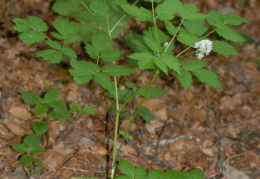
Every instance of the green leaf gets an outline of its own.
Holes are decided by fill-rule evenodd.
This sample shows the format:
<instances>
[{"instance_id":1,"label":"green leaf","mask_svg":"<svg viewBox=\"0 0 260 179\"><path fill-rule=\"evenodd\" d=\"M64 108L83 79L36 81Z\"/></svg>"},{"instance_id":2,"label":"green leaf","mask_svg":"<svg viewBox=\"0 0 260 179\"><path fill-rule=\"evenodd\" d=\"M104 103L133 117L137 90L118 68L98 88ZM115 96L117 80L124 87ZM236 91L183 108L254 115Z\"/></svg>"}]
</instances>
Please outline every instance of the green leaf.
<instances>
[{"instance_id":1,"label":"green leaf","mask_svg":"<svg viewBox=\"0 0 260 179\"><path fill-rule=\"evenodd\" d=\"M39 145L41 141L38 135L34 134L30 134L24 138L24 143L28 145L29 147L32 146Z\"/></svg>"},{"instance_id":2,"label":"green leaf","mask_svg":"<svg viewBox=\"0 0 260 179\"><path fill-rule=\"evenodd\" d=\"M11 144L10 146L16 151L20 153L23 153L27 151L28 146L26 144L22 143L19 143L15 144Z\"/></svg>"},{"instance_id":3,"label":"green leaf","mask_svg":"<svg viewBox=\"0 0 260 179\"><path fill-rule=\"evenodd\" d=\"M155 57L154 59L153 57L153 60L157 67L166 74L168 75L168 69L166 63L164 62L165 61L160 58Z\"/></svg>"},{"instance_id":4,"label":"green leaf","mask_svg":"<svg viewBox=\"0 0 260 179\"><path fill-rule=\"evenodd\" d=\"M62 100L58 100L54 102L53 102L51 106L54 108L53 110L49 112L50 117L54 118L55 119L67 120L71 120L71 115L67 109L65 102Z\"/></svg>"},{"instance_id":5,"label":"green leaf","mask_svg":"<svg viewBox=\"0 0 260 179\"><path fill-rule=\"evenodd\" d=\"M215 10L211 10L211 11L206 14L208 14L207 21L209 24L216 27L221 26L224 24L224 19L222 15L217 11Z\"/></svg>"},{"instance_id":6,"label":"green leaf","mask_svg":"<svg viewBox=\"0 0 260 179\"><path fill-rule=\"evenodd\" d=\"M166 53L162 53L160 57L169 68L177 72L178 74L180 69L180 64L177 58L174 56L170 54Z\"/></svg>"},{"instance_id":7,"label":"green leaf","mask_svg":"<svg viewBox=\"0 0 260 179\"><path fill-rule=\"evenodd\" d=\"M221 88L221 84L218 78L218 75L213 72L209 71L205 69L198 69L196 70L192 70L191 72L201 81L205 83L209 86L212 87L216 87Z\"/></svg>"},{"instance_id":8,"label":"green leaf","mask_svg":"<svg viewBox=\"0 0 260 179\"><path fill-rule=\"evenodd\" d=\"M160 88L155 87L151 87L151 88L148 93L147 96L147 98L156 97L158 97L163 95L168 91ZM144 96L148 88L149 87L143 87L139 92L138 94L141 96Z\"/></svg>"},{"instance_id":9,"label":"green leaf","mask_svg":"<svg viewBox=\"0 0 260 179\"><path fill-rule=\"evenodd\" d=\"M158 34L159 42L160 44L164 44L169 38L169 36L165 34L162 30L156 27L157 28L153 27L149 27L149 29L144 31L143 33L145 37L147 37L154 40L154 41L158 43L157 41L158 39L157 40L157 36Z\"/></svg>"},{"instance_id":10,"label":"green leaf","mask_svg":"<svg viewBox=\"0 0 260 179\"><path fill-rule=\"evenodd\" d=\"M163 4L159 4L155 9L156 12L158 16L158 20L159 19L163 21L168 20L172 20L174 18L173 13L174 15L177 11L178 13L178 9L182 8L183 5L182 4L179 0L167 0L169 1L165 1Z\"/></svg>"},{"instance_id":11,"label":"green leaf","mask_svg":"<svg viewBox=\"0 0 260 179\"><path fill-rule=\"evenodd\" d=\"M133 140L133 136L128 133L123 131L119 131L119 134L124 137L124 138L132 141Z\"/></svg>"},{"instance_id":12,"label":"green leaf","mask_svg":"<svg viewBox=\"0 0 260 179\"><path fill-rule=\"evenodd\" d=\"M103 1L95 0L96 1L91 1L90 6L90 8L94 14L99 14L97 15L105 16L109 9L109 7L106 3L105 5Z\"/></svg>"},{"instance_id":13,"label":"green leaf","mask_svg":"<svg viewBox=\"0 0 260 179\"><path fill-rule=\"evenodd\" d=\"M44 122L34 121L33 124L33 128L34 132L38 135L45 133L48 129L48 124Z\"/></svg>"},{"instance_id":14,"label":"green leaf","mask_svg":"<svg viewBox=\"0 0 260 179\"><path fill-rule=\"evenodd\" d=\"M45 35L41 32L44 32L48 30L48 26L46 24L41 18L34 16L27 16L28 20L28 21L23 19L17 18L16 17L13 21L16 25L15 27L14 25L14 30L15 30L22 33L19 36L20 39L25 43L32 44L38 42L40 42L45 39Z\"/></svg>"},{"instance_id":15,"label":"green leaf","mask_svg":"<svg viewBox=\"0 0 260 179\"><path fill-rule=\"evenodd\" d=\"M154 115L151 113L149 109L144 106L142 106L139 111L138 113L140 116L141 117L147 122L150 122L153 118L154 120Z\"/></svg>"},{"instance_id":16,"label":"green leaf","mask_svg":"<svg viewBox=\"0 0 260 179\"><path fill-rule=\"evenodd\" d=\"M241 35L235 30L231 27L227 25L223 25L218 27L217 26L216 31L218 34L219 35L228 40L230 40L234 42L244 42L245 40L243 36Z\"/></svg>"},{"instance_id":17,"label":"green leaf","mask_svg":"<svg viewBox=\"0 0 260 179\"><path fill-rule=\"evenodd\" d=\"M35 112L35 116L38 117L38 116L46 114L48 111L47 107L41 104L37 104L35 107L34 112Z\"/></svg>"},{"instance_id":18,"label":"green leaf","mask_svg":"<svg viewBox=\"0 0 260 179\"><path fill-rule=\"evenodd\" d=\"M231 46L226 42L222 41L213 41L212 50L213 51L220 54L226 56L227 58L230 54L232 56L239 55L239 53Z\"/></svg>"},{"instance_id":19,"label":"green leaf","mask_svg":"<svg viewBox=\"0 0 260 179\"><path fill-rule=\"evenodd\" d=\"M87 46L85 46L86 52L92 59L98 59L99 53L100 53L98 49L90 44L88 43L84 44Z\"/></svg>"},{"instance_id":20,"label":"green leaf","mask_svg":"<svg viewBox=\"0 0 260 179\"><path fill-rule=\"evenodd\" d=\"M44 104L44 100L38 96L33 92L20 92L25 103L29 104L29 105Z\"/></svg>"},{"instance_id":21,"label":"green leaf","mask_svg":"<svg viewBox=\"0 0 260 179\"><path fill-rule=\"evenodd\" d=\"M39 146L32 146L28 148L28 152L31 154L36 155L34 154L39 154L39 153L47 151L47 150Z\"/></svg>"},{"instance_id":22,"label":"green leaf","mask_svg":"<svg viewBox=\"0 0 260 179\"><path fill-rule=\"evenodd\" d=\"M175 75L177 76L177 78L184 87L185 89L186 92L187 90L191 85L192 83L192 76L189 71L188 71L184 69L180 69L180 73Z\"/></svg>"},{"instance_id":23,"label":"green leaf","mask_svg":"<svg viewBox=\"0 0 260 179\"><path fill-rule=\"evenodd\" d=\"M198 13L198 10L195 4L184 4L184 5L179 11L179 15L183 18L187 20L194 21L199 21L203 20L209 16L205 14L202 14Z\"/></svg>"},{"instance_id":24,"label":"green leaf","mask_svg":"<svg viewBox=\"0 0 260 179\"><path fill-rule=\"evenodd\" d=\"M91 62L81 61L74 60L70 62L70 65L75 69L70 69L69 71L70 73L77 82L77 84L82 84L87 83L93 78L94 74L95 74L100 71L100 67L97 65Z\"/></svg>"},{"instance_id":25,"label":"green leaf","mask_svg":"<svg viewBox=\"0 0 260 179\"><path fill-rule=\"evenodd\" d=\"M98 83L99 85L105 89L106 89L110 92L113 93L114 91L114 86L109 77L106 75L102 73L99 73L95 74L94 78Z\"/></svg>"},{"instance_id":26,"label":"green leaf","mask_svg":"<svg viewBox=\"0 0 260 179\"><path fill-rule=\"evenodd\" d=\"M152 13L148 10L142 7L139 8L135 6L127 4L128 5L123 5L121 6L124 11L128 14L132 16L137 20L144 21L151 21L152 19Z\"/></svg>"},{"instance_id":27,"label":"green leaf","mask_svg":"<svg viewBox=\"0 0 260 179\"><path fill-rule=\"evenodd\" d=\"M78 112L81 110L80 106L76 103L70 103L69 107L70 109L70 110Z\"/></svg>"},{"instance_id":28,"label":"green leaf","mask_svg":"<svg viewBox=\"0 0 260 179\"><path fill-rule=\"evenodd\" d=\"M84 106L82 111L81 114L85 115L96 114L96 111L93 107L89 106Z\"/></svg>"},{"instance_id":29,"label":"green leaf","mask_svg":"<svg viewBox=\"0 0 260 179\"><path fill-rule=\"evenodd\" d=\"M110 48L112 49L107 49L102 51L101 54L100 58L105 61L112 61L119 60L120 57L122 52L118 50L114 49Z\"/></svg>"},{"instance_id":30,"label":"green leaf","mask_svg":"<svg viewBox=\"0 0 260 179\"><path fill-rule=\"evenodd\" d=\"M126 161L122 160L119 161L119 165L118 167L123 174L125 174L124 176L120 176L115 178L116 179L147 179L146 174L147 174L145 169L144 166L140 166L136 168L130 163Z\"/></svg>"},{"instance_id":31,"label":"green leaf","mask_svg":"<svg viewBox=\"0 0 260 179\"><path fill-rule=\"evenodd\" d=\"M191 170L190 173L191 179L204 179L205 178L204 174L201 170L195 169Z\"/></svg>"},{"instance_id":32,"label":"green leaf","mask_svg":"<svg viewBox=\"0 0 260 179\"><path fill-rule=\"evenodd\" d=\"M54 32L50 32L52 36L59 40L63 40L63 36L61 34Z\"/></svg>"},{"instance_id":33,"label":"green leaf","mask_svg":"<svg viewBox=\"0 0 260 179\"><path fill-rule=\"evenodd\" d=\"M22 155L21 159L22 163L22 165L30 165L33 161L33 157L30 155Z\"/></svg>"},{"instance_id":34,"label":"green leaf","mask_svg":"<svg viewBox=\"0 0 260 179\"><path fill-rule=\"evenodd\" d=\"M19 37L24 43L30 44L30 45L38 42L38 43L44 40L45 40L45 36L44 33L37 31L32 29L32 30L27 31L20 34Z\"/></svg>"},{"instance_id":35,"label":"green leaf","mask_svg":"<svg viewBox=\"0 0 260 179\"><path fill-rule=\"evenodd\" d=\"M135 70L122 65L105 65L102 67L102 71L105 75L112 76L128 76L136 72L135 71Z\"/></svg>"},{"instance_id":36,"label":"green leaf","mask_svg":"<svg viewBox=\"0 0 260 179\"><path fill-rule=\"evenodd\" d=\"M61 45L57 42L49 40L45 41L46 44L53 48L57 50L60 50L61 49Z\"/></svg>"},{"instance_id":37,"label":"green leaf","mask_svg":"<svg viewBox=\"0 0 260 179\"><path fill-rule=\"evenodd\" d=\"M148 173L148 179L166 179L167 178L167 174L163 171L159 170L155 169L157 170L152 170L152 171Z\"/></svg>"},{"instance_id":38,"label":"green leaf","mask_svg":"<svg viewBox=\"0 0 260 179\"><path fill-rule=\"evenodd\" d=\"M68 57L73 59L76 60L77 59L77 55L75 51L72 49L68 47L62 47L61 52Z\"/></svg>"},{"instance_id":39,"label":"green leaf","mask_svg":"<svg viewBox=\"0 0 260 179\"><path fill-rule=\"evenodd\" d=\"M52 23L54 27L62 36L64 40L68 43L79 42L80 40L80 38L77 32L77 30L71 22L67 21L68 20L61 18L56 19L53 23Z\"/></svg>"},{"instance_id":40,"label":"green leaf","mask_svg":"<svg viewBox=\"0 0 260 179\"><path fill-rule=\"evenodd\" d=\"M208 63L204 61L198 60L186 60L188 61L183 61L181 62L182 66L185 70L189 70L190 71L200 69L206 66L207 66Z\"/></svg>"},{"instance_id":41,"label":"green leaf","mask_svg":"<svg viewBox=\"0 0 260 179\"><path fill-rule=\"evenodd\" d=\"M200 36L204 34L208 29L208 27L203 24L205 24L205 20L201 20L203 21L184 21L183 24L186 29L191 33L197 36Z\"/></svg>"},{"instance_id":42,"label":"green leaf","mask_svg":"<svg viewBox=\"0 0 260 179\"><path fill-rule=\"evenodd\" d=\"M98 32L92 36L92 45L98 49L99 51L100 52L106 49L111 49L114 45L114 41L110 39L110 38L107 33L106 33L102 31L100 32Z\"/></svg>"},{"instance_id":43,"label":"green leaf","mask_svg":"<svg viewBox=\"0 0 260 179\"><path fill-rule=\"evenodd\" d=\"M195 43L201 40L202 39L189 32L183 31L182 31L178 34L177 39L178 41L182 43L191 47L193 47Z\"/></svg>"},{"instance_id":44,"label":"green leaf","mask_svg":"<svg viewBox=\"0 0 260 179\"><path fill-rule=\"evenodd\" d=\"M157 41L156 41L153 39L149 37L146 37L145 35L144 40L144 41L149 48L154 52L159 53L157 52L162 52L162 50L160 46Z\"/></svg>"},{"instance_id":45,"label":"green leaf","mask_svg":"<svg viewBox=\"0 0 260 179\"><path fill-rule=\"evenodd\" d=\"M136 33L130 33L125 35L125 39L127 43L128 46L135 52L150 52L150 51L145 43L143 39L143 36Z\"/></svg>"},{"instance_id":46,"label":"green leaf","mask_svg":"<svg viewBox=\"0 0 260 179\"><path fill-rule=\"evenodd\" d=\"M234 14L228 13L223 16L224 18L224 24L235 25L241 25L243 23L248 23L247 19L240 17Z\"/></svg>"},{"instance_id":47,"label":"green leaf","mask_svg":"<svg viewBox=\"0 0 260 179\"><path fill-rule=\"evenodd\" d=\"M136 88L136 84L134 83L129 82L125 82L125 86L128 88L136 89L134 88Z\"/></svg>"},{"instance_id":48,"label":"green leaf","mask_svg":"<svg viewBox=\"0 0 260 179\"><path fill-rule=\"evenodd\" d=\"M56 0L53 5L52 8L54 11L55 12L62 15L66 16L73 17L77 18L79 16L81 1L75 0Z\"/></svg>"},{"instance_id":49,"label":"green leaf","mask_svg":"<svg viewBox=\"0 0 260 179\"><path fill-rule=\"evenodd\" d=\"M59 63L63 60L63 56L62 53L56 50L44 50L40 51L34 54L37 57L43 57L44 60L48 60L52 62L53 63Z\"/></svg>"},{"instance_id":50,"label":"green leaf","mask_svg":"<svg viewBox=\"0 0 260 179\"><path fill-rule=\"evenodd\" d=\"M34 164L36 167L41 167L42 165L41 161L35 161Z\"/></svg>"},{"instance_id":51,"label":"green leaf","mask_svg":"<svg viewBox=\"0 0 260 179\"><path fill-rule=\"evenodd\" d=\"M177 31L177 30L173 24L171 23L173 22L167 21L163 22L165 23L165 26L167 30L170 35L175 36L175 35Z\"/></svg>"},{"instance_id":52,"label":"green leaf","mask_svg":"<svg viewBox=\"0 0 260 179\"><path fill-rule=\"evenodd\" d=\"M137 60L138 60L138 66L140 70L149 69L154 69L155 67L155 65L153 61L154 56L152 54L145 52L141 53L135 53L129 56L129 58L131 58Z\"/></svg>"},{"instance_id":53,"label":"green leaf","mask_svg":"<svg viewBox=\"0 0 260 179\"><path fill-rule=\"evenodd\" d=\"M44 99L45 103L51 103L57 100L60 94L60 93L59 89L53 89L49 91L45 94Z\"/></svg>"}]
</instances>

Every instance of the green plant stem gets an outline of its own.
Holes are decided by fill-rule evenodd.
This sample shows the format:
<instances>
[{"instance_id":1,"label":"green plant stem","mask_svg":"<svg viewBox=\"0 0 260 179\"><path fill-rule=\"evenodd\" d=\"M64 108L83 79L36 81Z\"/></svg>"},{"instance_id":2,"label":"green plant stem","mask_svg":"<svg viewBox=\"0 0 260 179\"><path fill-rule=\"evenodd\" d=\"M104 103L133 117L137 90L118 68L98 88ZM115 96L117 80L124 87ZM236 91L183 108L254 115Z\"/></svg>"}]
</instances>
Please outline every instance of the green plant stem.
<instances>
[{"instance_id":1,"label":"green plant stem","mask_svg":"<svg viewBox=\"0 0 260 179\"><path fill-rule=\"evenodd\" d=\"M166 48L164 52L166 52L171 44L175 38L184 20L184 17L181 21L181 22L178 27L173 37Z\"/></svg>"},{"instance_id":2,"label":"green plant stem","mask_svg":"<svg viewBox=\"0 0 260 179\"><path fill-rule=\"evenodd\" d=\"M192 47L187 47L186 49L181 52L176 56L177 58L181 56L179 55L181 55L191 48ZM217 30L215 29L213 29L213 30L204 36L202 37L207 37L208 36ZM181 57L183 57L182 55ZM196 51L195 50L195 52L196 52ZM193 53L194 53L194 52L193 51ZM185 54L185 56L186 56L186 55Z\"/></svg>"},{"instance_id":3,"label":"green plant stem","mask_svg":"<svg viewBox=\"0 0 260 179\"><path fill-rule=\"evenodd\" d=\"M116 104L116 110L115 108L116 114L116 118L115 127L114 138L113 151L113 155L112 164L115 163L116 156L116 152L117 140L118 134L119 118L120 114L119 107L120 109L119 104L118 94L117 85L117 78L115 77L113 77L114 81L115 94ZM106 18L107 24L108 34L111 40L111 36L109 23L108 18L108 14L106 14ZM115 167L116 166L112 165L111 172L111 179L115 178L114 177L115 171ZM106 4L106 0L104 0L104 4ZM115 63L113 60L113 65L115 65Z\"/></svg>"},{"instance_id":4,"label":"green plant stem","mask_svg":"<svg viewBox=\"0 0 260 179\"><path fill-rule=\"evenodd\" d=\"M83 1L81 1L82 5L94 16L95 15L88 7Z\"/></svg>"},{"instance_id":5,"label":"green plant stem","mask_svg":"<svg viewBox=\"0 0 260 179\"><path fill-rule=\"evenodd\" d=\"M120 19L113 27L109 32L110 35L117 26L126 16L127 15L123 15ZM136 5L139 0L137 0L132 4L135 5Z\"/></svg>"},{"instance_id":6,"label":"green plant stem","mask_svg":"<svg viewBox=\"0 0 260 179\"><path fill-rule=\"evenodd\" d=\"M47 148L49 144L49 114L46 114L46 121L48 128L46 132L46 144L45 148L47 149Z\"/></svg>"},{"instance_id":7,"label":"green plant stem","mask_svg":"<svg viewBox=\"0 0 260 179\"><path fill-rule=\"evenodd\" d=\"M141 89L147 85L152 79L153 77L150 79L137 90L132 96L128 99L127 100L120 108L119 111L122 111L125 106L133 99L136 95L137 94L141 91Z\"/></svg>"},{"instance_id":8,"label":"green plant stem","mask_svg":"<svg viewBox=\"0 0 260 179\"><path fill-rule=\"evenodd\" d=\"M189 55L197 52L198 51L193 51L191 52L181 56L178 56L178 58L181 58Z\"/></svg>"},{"instance_id":9,"label":"green plant stem","mask_svg":"<svg viewBox=\"0 0 260 179\"><path fill-rule=\"evenodd\" d=\"M124 136L119 148L117 153L116 156L115 161L116 161L121 149L123 144L126 139L127 134L128 134L133 123L135 119L136 118L139 111L145 99L153 84L155 80L159 73L159 71L158 69L153 77L151 82L143 98L136 111L130 123ZM115 167L115 163L115 162L111 164L113 164L112 167Z\"/></svg>"},{"instance_id":10,"label":"green plant stem","mask_svg":"<svg viewBox=\"0 0 260 179\"><path fill-rule=\"evenodd\" d=\"M155 29L157 41L160 48L160 43L158 35L157 28L155 20L155 16L154 13L155 15L154 8L154 4L153 0L152 1L152 6L153 20Z\"/></svg>"}]
</instances>

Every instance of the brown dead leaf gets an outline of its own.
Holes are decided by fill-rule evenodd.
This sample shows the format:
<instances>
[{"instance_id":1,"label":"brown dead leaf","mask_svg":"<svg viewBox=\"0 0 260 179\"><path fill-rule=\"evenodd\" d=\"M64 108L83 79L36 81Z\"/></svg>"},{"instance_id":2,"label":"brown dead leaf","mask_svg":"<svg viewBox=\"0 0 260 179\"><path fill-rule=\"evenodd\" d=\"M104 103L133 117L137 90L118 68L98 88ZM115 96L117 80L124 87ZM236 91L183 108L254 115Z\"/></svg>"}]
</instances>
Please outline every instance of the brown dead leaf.
<instances>
[{"instance_id":1,"label":"brown dead leaf","mask_svg":"<svg viewBox=\"0 0 260 179\"><path fill-rule=\"evenodd\" d=\"M250 179L246 174L241 171L240 171L235 168L230 166L225 163L224 163L221 168L220 170L221 172L224 176L225 177L228 179Z\"/></svg>"},{"instance_id":2,"label":"brown dead leaf","mask_svg":"<svg viewBox=\"0 0 260 179\"><path fill-rule=\"evenodd\" d=\"M168 108L164 107L162 108L156 112L156 114L161 120L165 121L169 119L167 109Z\"/></svg>"},{"instance_id":3,"label":"brown dead leaf","mask_svg":"<svg viewBox=\"0 0 260 179\"><path fill-rule=\"evenodd\" d=\"M32 118L32 117L29 111L27 106L26 106L21 103L14 103L10 109L9 111L10 115L9 118L12 119L18 119L27 120Z\"/></svg>"},{"instance_id":4,"label":"brown dead leaf","mask_svg":"<svg viewBox=\"0 0 260 179\"><path fill-rule=\"evenodd\" d=\"M13 121L10 121L6 123L6 125L10 131L16 135L20 136L24 136L25 134L25 130L19 126L21 125L19 124L18 123Z\"/></svg>"}]
</instances>

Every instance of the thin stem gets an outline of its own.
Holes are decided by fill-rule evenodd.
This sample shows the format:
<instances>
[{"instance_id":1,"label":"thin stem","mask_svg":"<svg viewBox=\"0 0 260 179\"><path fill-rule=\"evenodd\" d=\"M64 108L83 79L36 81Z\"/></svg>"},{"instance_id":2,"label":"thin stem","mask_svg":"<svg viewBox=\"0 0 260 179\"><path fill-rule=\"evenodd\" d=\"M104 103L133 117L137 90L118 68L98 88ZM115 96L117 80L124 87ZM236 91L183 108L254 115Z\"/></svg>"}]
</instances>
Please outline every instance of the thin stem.
<instances>
[{"instance_id":1,"label":"thin stem","mask_svg":"<svg viewBox=\"0 0 260 179\"><path fill-rule=\"evenodd\" d=\"M177 58L181 56L179 55L181 55L191 48L192 47L187 47L186 49L181 52L176 56ZM204 36L202 37L206 37L213 33L213 32L217 30L215 29L213 30ZM181 57L183 57L182 55ZM195 52L196 52L196 51L195 50ZM185 56L186 56L186 55L185 54Z\"/></svg>"},{"instance_id":2,"label":"thin stem","mask_svg":"<svg viewBox=\"0 0 260 179\"><path fill-rule=\"evenodd\" d=\"M166 52L171 44L175 38L184 20L184 18L183 18L176 31L173 37L170 42L166 48L164 52Z\"/></svg>"},{"instance_id":3,"label":"thin stem","mask_svg":"<svg viewBox=\"0 0 260 179\"><path fill-rule=\"evenodd\" d=\"M113 27L109 32L110 35L116 27L126 16L127 15L123 15L120 19ZM134 4L132 5L134 5L140 0L136 0Z\"/></svg>"},{"instance_id":4,"label":"thin stem","mask_svg":"<svg viewBox=\"0 0 260 179\"><path fill-rule=\"evenodd\" d=\"M181 56L178 56L178 58L181 58L189 55L197 52L198 51L193 51L191 52Z\"/></svg>"},{"instance_id":5,"label":"thin stem","mask_svg":"<svg viewBox=\"0 0 260 179\"><path fill-rule=\"evenodd\" d=\"M98 65L100 58L100 56L98 54L97 65Z\"/></svg>"},{"instance_id":6,"label":"thin stem","mask_svg":"<svg viewBox=\"0 0 260 179\"><path fill-rule=\"evenodd\" d=\"M144 84L130 97L129 96L129 100L128 98L125 103L120 107L119 111L122 111L125 106L133 99L136 95L137 94L151 81L153 77L150 79Z\"/></svg>"},{"instance_id":7,"label":"thin stem","mask_svg":"<svg viewBox=\"0 0 260 179\"><path fill-rule=\"evenodd\" d=\"M155 19L156 21L155 16L154 5L153 0L152 1L152 8L153 18L154 24L156 35L157 40L159 47L160 45L160 43L158 34L156 24L156 23Z\"/></svg>"},{"instance_id":8,"label":"thin stem","mask_svg":"<svg viewBox=\"0 0 260 179\"><path fill-rule=\"evenodd\" d=\"M159 71L158 69L152 79L152 81L149 86L145 93L145 94L135 113L130 123L130 125L129 125L125 134L118 150L115 161L116 161L117 158L119 154L123 144L126 139L127 134L128 134L133 123L135 119L136 118L139 111L145 99L153 84L155 80L159 73ZM115 165L115 163L112 164Z\"/></svg>"},{"instance_id":9,"label":"thin stem","mask_svg":"<svg viewBox=\"0 0 260 179\"><path fill-rule=\"evenodd\" d=\"M46 142L47 140L45 148L47 149L47 148L49 144L49 114L46 114L46 121L48 128L46 134Z\"/></svg>"},{"instance_id":10,"label":"thin stem","mask_svg":"<svg viewBox=\"0 0 260 179\"><path fill-rule=\"evenodd\" d=\"M88 7L83 1L81 1L82 5L94 16L95 15Z\"/></svg>"}]
</instances>

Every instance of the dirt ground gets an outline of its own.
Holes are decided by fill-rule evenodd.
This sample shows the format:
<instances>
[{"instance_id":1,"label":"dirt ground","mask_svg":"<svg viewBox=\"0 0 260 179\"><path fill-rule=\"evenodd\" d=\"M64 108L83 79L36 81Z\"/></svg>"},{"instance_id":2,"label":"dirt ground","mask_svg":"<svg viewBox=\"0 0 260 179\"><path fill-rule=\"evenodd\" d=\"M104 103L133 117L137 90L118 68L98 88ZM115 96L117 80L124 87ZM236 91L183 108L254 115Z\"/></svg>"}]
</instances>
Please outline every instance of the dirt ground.
<instances>
[{"instance_id":1,"label":"dirt ground","mask_svg":"<svg viewBox=\"0 0 260 179\"><path fill-rule=\"evenodd\" d=\"M223 89L211 88L195 79L192 86L186 92L177 80L175 75L157 77L154 85L168 90L164 96L145 100L144 105L154 114L155 119L148 124L139 118L130 131L134 136L134 141L124 145L119 157L132 163L136 166L143 165L149 170L154 169L171 169L188 171L195 168L202 170L207 179L213 179L224 178L228 179L235 178L233 174L223 171L223 167L230 169L237 174L246 175L252 179L260 179L260 57L260 12L260 0L197 0L197 6L203 14L212 9L216 9L223 13L231 12L246 18L249 22L236 29L245 32L253 41L233 45L241 55L228 58L212 53L204 59L211 64L207 68L218 73ZM114 114L107 108L111 105L102 94L101 88L94 82L84 85L77 85L68 72L66 64L56 65L35 57L33 53L40 49L40 45L27 45L18 40L18 35L13 29L13 18L18 17L24 18L29 15L34 15L43 18L49 25L58 15L52 12L51 3L46 0L0 0L0 141L0 179L22 179L27 177L19 163L20 154L14 151L8 144L21 142L26 135L33 133L32 122L44 120L40 117L35 117L33 110L22 101L19 91L32 91L41 96L52 88L59 88L61 92L60 99L64 99L67 103L76 102L82 105L90 105L97 109L98 113L86 117L82 116L78 121L75 128L65 138L66 130L72 126L72 121L50 120L50 146L48 151L34 157L42 161L43 166L39 168L40 174L34 178L45 179L55 179L85 177L105 178L110 166L109 161L112 148L114 125ZM131 76L128 80L134 82L139 86L149 79L151 75L148 70ZM85 51L80 44L76 44L74 48L79 53ZM123 120L120 125L125 130L129 124L129 120ZM182 2L195 2L195 0L186 0Z\"/></svg>"}]
</instances>

